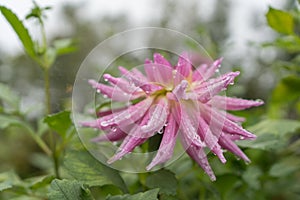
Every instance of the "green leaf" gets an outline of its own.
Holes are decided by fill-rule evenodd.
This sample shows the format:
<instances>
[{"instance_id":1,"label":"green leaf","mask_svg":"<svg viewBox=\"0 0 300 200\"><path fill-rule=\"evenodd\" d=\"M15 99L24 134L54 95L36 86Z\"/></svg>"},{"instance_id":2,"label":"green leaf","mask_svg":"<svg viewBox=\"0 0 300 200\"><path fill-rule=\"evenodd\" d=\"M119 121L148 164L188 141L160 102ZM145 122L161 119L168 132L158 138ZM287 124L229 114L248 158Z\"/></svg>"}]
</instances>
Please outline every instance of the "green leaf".
<instances>
[{"instance_id":1,"label":"green leaf","mask_svg":"<svg viewBox=\"0 0 300 200\"><path fill-rule=\"evenodd\" d=\"M20 98L11 88L6 85L2 83L0 83L0 99L2 100L10 106L10 108L9 109L13 111L18 111L19 109L20 102ZM6 110L5 107L4 110Z\"/></svg>"},{"instance_id":2,"label":"green leaf","mask_svg":"<svg viewBox=\"0 0 300 200\"><path fill-rule=\"evenodd\" d=\"M48 194L49 200L92 200L95 198L93 198L89 189L77 181L61 180L56 179L51 182L51 188Z\"/></svg>"},{"instance_id":3,"label":"green leaf","mask_svg":"<svg viewBox=\"0 0 300 200\"><path fill-rule=\"evenodd\" d=\"M258 190L258 188L259 190L261 186L260 183L259 178L262 174L262 172L260 168L256 166L251 166L247 168L246 172L243 173L242 177L247 184L248 182L248 185L254 189Z\"/></svg>"},{"instance_id":4,"label":"green leaf","mask_svg":"<svg viewBox=\"0 0 300 200\"><path fill-rule=\"evenodd\" d=\"M47 123L50 128L58 133L63 137L65 137L66 134L72 125L72 122L70 116L70 111L62 111L57 113L49 115L44 119L44 122Z\"/></svg>"},{"instance_id":5,"label":"green leaf","mask_svg":"<svg viewBox=\"0 0 300 200\"><path fill-rule=\"evenodd\" d=\"M300 38L298 36L294 35L287 35L289 36L285 36L277 38L276 39L275 41L263 44L264 47L273 46L284 49L285 50L291 53L296 53L300 51Z\"/></svg>"},{"instance_id":6,"label":"green leaf","mask_svg":"<svg viewBox=\"0 0 300 200\"><path fill-rule=\"evenodd\" d=\"M168 170L163 169L158 171L157 171L148 176L146 180L146 186L152 189L155 188L160 188L160 193L171 194L169 195L174 195L176 194L177 186L177 180L174 173Z\"/></svg>"},{"instance_id":7,"label":"green leaf","mask_svg":"<svg viewBox=\"0 0 300 200\"><path fill-rule=\"evenodd\" d=\"M300 78L294 75L283 78L273 91L269 108L268 113L270 117L277 118L284 117L284 116L286 109L282 109L290 103L298 99L299 99L300 93Z\"/></svg>"},{"instance_id":8,"label":"green leaf","mask_svg":"<svg viewBox=\"0 0 300 200\"><path fill-rule=\"evenodd\" d=\"M38 177L34 177L34 178L30 180L31 184L29 187L30 189L34 190L45 187L50 184L55 177L52 175L48 175L46 176ZM27 179L26 181L28 181Z\"/></svg>"},{"instance_id":9,"label":"green leaf","mask_svg":"<svg viewBox=\"0 0 300 200\"><path fill-rule=\"evenodd\" d=\"M152 189L154 190L150 190L143 193L138 193L134 195L128 195L130 194L123 195L109 196L105 199L108 200L158 200L157 196L158 194L159 189Z\"/></svg>"},{"instance_id":10,"label":"green leaf","mask_svg":"<svg viewBox=\"0 0 300 200\"><path fill-rule=\"evenodd\" d=\"M78 49L73 39L61 39L59 40L55 40L54 43L54 47L56 50L56 54L58 55L62 55L74 52L75 51Z\"/></svg>"},{"instance_id":11,"label":"green leaf","mask_svg":"<svg viewBox=\"0 0 300 200\"><path fill-rule=\"evenodd\" d=\"M21 41L23 45L25 50L30 57L35 58L36 56L35 50L34 47L34 43L28 31L25 27L20 19L9 9L3 6L0 6L0 10L6 19L10 24Z\"/></svg>"},{"instance_id":12,"label":"green leaf","mask_svg":"<svg viewBox=\"0 0 300 200\"><path fill-rule=\"evenodd\" d=\"M22 181L20 179L15 172L11 171L7 171L9 172L4 172L0 174L0 192L5 190L10 189L14 187L14 185L18 184Z\"/></svg>"},{"instance_id":13,"label":"green leaf","mask_svg":"<svg viewBox=\"0 0 300 200\"><path fill-rule=\"evenodd\" d=\"M0 129L5 129L9 127L10 126L24 126L25 124L17 118L15 117L4 115L0 115Z\"/></svg>"},{"instance_id":14,"label":"green leaf","mask_svg":"<svg viewBox=\"0 0 300 200\"><path fill-rule=\"evenodd\" d=\"M276 31L280 33L287 34L292 34L294 31L294 22L293 17L290 13L275 9L270 7L268 12L266 16L267 17L267 21L270 27L274 29Z\"/></svg>"},{"instance_id":15,"label":"green leaf","mask_svg":"<svg viewBox=\"0 0 300 200\"><path fill-rule=\"evenodd\" d=\"M292 133L296 131L296 130L300 128L300 122L295 120L285 120L283 119L279 120L273 119L269 119L267 120L261 121L261 122L248 128L247 129L251 132L257 135L257 136L256 140L252 141L246 140L242 141L238 141L237 144L243 147L258 148L256 149L269 150L278 149L286 145L286 139L285 139L288 133Z\"/></svg>"},{"instance_id":16,"label":"green leaf","mask_svg":"<svg viewBox=\"0 0 300 200\"><path fill-rule=\"evenodd\" d=\"M284 159L279 162L278 162L271 167L269 171L269 174L274 177L285 177L293 173L294 172L298 171L300 168L300 162L299 158L295 157L289 157Z\"/></svg>"},{"instance_id":17,"label":"green leaf","mask_svg":"<svg viewBox=\"0 0 300 200\"><path fill-rule=\"evenodd\" d=\"M84 151L71 151L67 152L64 164L68 171L73 177L81 182L90 186L101 186L105 185L110 184L114 185L118 187L124 192L128 192L127 188L123 180L117 171L103 164L99 161L92 157L88 152Z\"/></svg>"}]
</instances>

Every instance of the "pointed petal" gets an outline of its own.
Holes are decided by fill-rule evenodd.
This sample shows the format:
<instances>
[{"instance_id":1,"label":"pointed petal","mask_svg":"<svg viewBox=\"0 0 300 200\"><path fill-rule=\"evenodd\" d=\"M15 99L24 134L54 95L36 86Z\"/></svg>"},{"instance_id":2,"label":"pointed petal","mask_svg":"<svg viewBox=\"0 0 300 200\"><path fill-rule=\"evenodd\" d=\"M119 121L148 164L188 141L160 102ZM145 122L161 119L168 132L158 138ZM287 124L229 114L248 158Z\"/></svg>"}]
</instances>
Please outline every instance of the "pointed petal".
<instances>
[{"instance_id":1,"label":"pointed petal","mask_svg":"<svg viewBox=\"0 0 300 200\"><path fill-rule=\"evenodd\" d=\"M149 112L149 120L146 124L141 127L141 132L142 136L140 137L148 137L152 136L157 132L163 128L167 120L168 114L169 113L168 102L166 99L162 98L155 106L153 112Z\"/></svg>"},{"instance_id":2,"label":"pointed petal","mask_svg":"<svg viewBox=\"0 0 300 200\"><path fill-rule=\"evenodd\" d=\"M234 142L230 140L230 139L226 134L222 134L220 138L219 143L222 147L230 151L236 155L237 156L241 158L246 162L249 163L250 161L250 160L242 151Z\"/></svg>"},{"instance_id":3,"label":"pointed petal","mask_svg":"<svg viewBox=\"0 0 300 200\"><path fill-rule=\"evenodd\" d=\"M240 126L234 122L230 120L224 115L218 111L217 111L214 109L207 106L203 106L203 108L204 108L202 113L206 122L212 127L214 133L219 133L221 129L222 130L232 134L235 134L251 139L253 139L257 137L253 134L244 129Z\"/></svg>"},{"instance_id":4,"label":"pointed petal","mask_svg":"<svg viewBox=\"0 0 300 200\"><path fill-rule=\"evenodd\" d=\"M197 99L202 102L205 103L209 101L211 99L217 94L222 91L226 89L228 85L233 84L233 81L236 76L239 75L239 72L231 72L229 73L228 73L215 79L211 79L206 82L204 82L194 88L194 91L197 92ZM193 96L187 96L192 99L196 97ZM194 95L193 92L192 95Z\"/></svg>"},{"instance_id":5,"label":"pointed petal","mask_svg":"<svg viewBox=\"0 0 300 200\"><path fill-rule=\"evenodd\" d=\"M160 54L159 53L155 53L153 57L154 57L154 66L152 67L156 67L154 79L155 81L160 83L167 84L172 83L173 79L173 75L172 74L173 69L170 63Z\"/></svg>"},{"instance_id":6,"label":"pointed petal","mask_svg":"<svg viewBox=\"0 0 300 200\"><path fill-rule=\"evenodd\" d=\"M185 52L181 54L178 60L178 62L176 68L177 72L179 72L182 76L186 78L189 77L192 71L192 66L189 56L186 52Z\"/></svg>"},{"instance_id":7,"label":"pointed petal","mask_svg":"<svg viewBox=\"0 0 300 200\"><path fill-rule=\"evenodd\" d=\"M203 78L206 80L212 77L216 72L217 71L219 70L217 69L221 67L221 63L223 59L224 58L219 58L221 59L218 59L215 61L213 63L209 68L207 68L203 75Z\"/></svg>"},{"instance_id":8,"label":"pointed petal","mask_svg":"<svg viewBox=\"0 0 300 200\"><path fill-rule=\"evenodd\" d=\"M136 104L131 106L127 109L126 110L115 113L112 114L101 118L97 120L97 124L99 124L103 127L105 127L115 125L122 126L127 124L131 124L141 118L146 112L149 108L153 100L152 98L146 98L146 99Z\"/></svg>"},{"instance_id":9,"label":"pointed petal","mask_svg":"<svg viewBox=\"0 0 300 200\"><path fill-rule=\"evenodd\" d=\"M126 93L118 88L119 87L113 87L99 83L94 80L89 80L89 84L91 84L93 88L94 88L98 91L97 92L101 93L114 101L127 101L138 98L141 95L133 95Z\"/></svg>"},{"instance_id":10,"label":"pointed petal","mask_svg":"<svg viewBox=\"0 0 300 200\"><path fill-rule=\"evenodd\" d=\"M172 95L176 98L174 100L178 101L182 99L187 99L186 93L185 91L188 86L188 81L184 80L182 80L179 85L178 84L172 92L175 95Z\"/></svg>"},{"instance_id":11,"label":"pointed petal","mask_svg":"<svg viewBox=\"0 0 300 200\"><path fill-rule=\"evenodd\" d=\"M225 164L226 160L223 154L223 152L220 145L218 143L219 137L218 137L212 133L208 125L202 117L199 117L199 123L198 132L200 136L207 146L213 153L217 155L221 162Z\"/></svg>"},{"instance_id":12,"label":"pointed petal","mask_svg":"<svg viewBox=\"0 0 300 200\"><path fill-rule=\"evenodd\" d=\"M259 106L265 103L261 100L248 100L237 98L228 97L222 96L214 96L210 103L211 104L215 107L225 110L243 110L251 107L258 106Z\"/></svg>"},{"instance_id":13,"label":"pointed petal","mask_svg":"<svg viewBox=\"0 0 300 200\"><path fill-rule=\"evenodd\" d=\"M168 123L163 134L162 140L161 141L160 146L155 157L154 158L151 162L146 168L148 170L152 169L153 167L157 165L165 162L169 160L172 156L176 142L177 134L178 130L178 126L172 114L170 114L168 118Z\"/></svg>"},{"instance_id":14,"label":"pointed petal","mask_svg":"<svg viewBox=\"0 0 300 200\"><path fill-rule=\"evenodd\" d=\"M141 88L147 95L149 95L158 90L161 90L162 88L161 86L155 85L149 82L144 82L146 81L141 80L129 71L126 69L122 67L119 67L119 69L122 73L125 76L137 87Z\"/></svg>"},{"instance_id":15,"label":"pointed petal","mask_svg":"<svg viewBox=\"0 0 300 200\"><path fill-rule=\"evenodd\" d=\"M149 81L154 82L155 80L154 75L155 77L155 69L153 67L153 62L151 60L147 59L146 58L144 65L144 69L147 77Z\"/></svg>"},{"instance_id":16,"label":"pointed petal","mask_svg":"<svg viewBox=\"0 0 300 200\"><path fill-rule=\"evenodd\" d=\"M112 76L109 74L105 74L104 73L103 78L106 80L110 82L113 86L117 86L119 88L123 91L129 94L133 94L133 93L138 91L140 89L137 87L133 85L135 84L131 84L127 81L122 78L116 78Z\"/></svg>"},{"instance_id":17,"label":"pointed petal","mask_svg":"<svg viewBox=\"0 0 300 200\"><path fill-rule=\"evenodd\" d=\"M109 132L105 134L103 134L99 136L92 139L91 141L94 142L111 141L111 142L118 141L126 137L128 135L120 129L118 128L111 128L113 129Z\"/></svg>"},{"instance_id":18,"label":"pointed petal","mask_svg":"<svg viewBox=\"0 0 300 200\"><path fill-rule=\"evenodd\" d=\"M201 140L200 136L197 133L197 127L195 127L192 123L190 119L190 117L186 112L186 108L183 107L183 105L177 105L174 110L174 114L176 121L179 126L179 128L187 141L190 145L194 144L195 146L204 147L205 145ZM193 115L192 117L194 117ZM181 108L182 107L184 108Z\"/></svg>"},{"instance_id":19,"label":"pointed petal","mask_svg":"<svg viewBox=\"0 0 300 200\"><path fill-rule=\"evenodd\" d=\"M136 135L139 135L141 130L140 131L140 127L144 125L149 119L149 116L147 115L145 116L144 116L142 120L139 121L139 123L135 124L133 128L130 131L118 149L116 154L107 161L108 164L110 164L120 159L125 155L131 152L136 147L145 142L148 138L144 137L145 138L140 137L136 137Z\"/></svg>"},{"instance_id":20,"label":"pointed petal","mask_svg":"<svg viewBox=\"0 0 300 200\"><path fill-rule=\"evenodd\" d=\"M196 81L200 81L204 79L203 76L204 78L204 74L208 67L208 65L207 64L203 64L201 65L197 68L195 70L193 73L192 78L193 82Z\"/></svg>"}]
</instances>

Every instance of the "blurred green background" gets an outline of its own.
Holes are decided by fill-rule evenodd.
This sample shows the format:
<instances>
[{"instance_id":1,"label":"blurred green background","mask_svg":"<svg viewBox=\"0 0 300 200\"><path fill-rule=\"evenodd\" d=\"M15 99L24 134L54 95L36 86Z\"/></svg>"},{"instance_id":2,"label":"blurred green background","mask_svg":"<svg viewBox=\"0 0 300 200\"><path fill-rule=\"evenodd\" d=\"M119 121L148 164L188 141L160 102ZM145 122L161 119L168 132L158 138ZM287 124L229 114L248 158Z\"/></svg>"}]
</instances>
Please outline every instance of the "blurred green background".
<instances>
[{"instance_id":1,"label":"blurred green background","mask_svg":"<svg viewBox=\"0 0 300 200\"><path fill-rule=\"evenodd\" d=\"M253 144L241 143L241 147L251 147L246 151L253 163L247 166L232 155L226 154L229 161L224 166L211 157L210 161L216 172L218 180L214 183L209 182L198 168L184 157L180 162L169 167L179 179L177 199L300 199L300 153L299 126L283 120L300 121L300 80L299 75L300 71L299 4L296 0L252 1L226 0L222 1L213 0L187 1L137 1L65 1L58 1L37 1L40 5L53 7L46 12L45 25L49 42L62 38L72 38L78 49L72 53L59 57L50 70L52 102L52 113L71 108L72 88L78 68L90 51L103 40L119 32L135 27L150 26L170 28L189 35L203 45L213 59L224 57L221 72L227 72L231 70L238 70L242 72L235 85L228 90L228 95L251 99L262 99L267 103L262 107L236 113L247 118L247 122L243 125L256 133L264 135L252 149ZM17 37L2 16L0 16L0 82L12 88L22 97L21 108L25 118L36 126L44 111L43 77L41 71L31 59L25 54ZM14 170L23 178L44 174L50 161L42 155L36 144L17 127L0 130L0 171ZM268 19L269 7L284 11L294 18L292 33L281 30ZM33 6L31 1L13 2L5 0L0 4L12 8L22 20ZM33 20L29 20L25 23L36 40L40 38L37 23ZM134 58L120 61L125 67L135 62ZM132 190L138 188L132 179L127 177L132 183ZM289 22L284 21L277 26L281 27ZM184 173L189 167L194 171ZM0 101L1 109L4 103Z\"/></svg>"}]
</instances>

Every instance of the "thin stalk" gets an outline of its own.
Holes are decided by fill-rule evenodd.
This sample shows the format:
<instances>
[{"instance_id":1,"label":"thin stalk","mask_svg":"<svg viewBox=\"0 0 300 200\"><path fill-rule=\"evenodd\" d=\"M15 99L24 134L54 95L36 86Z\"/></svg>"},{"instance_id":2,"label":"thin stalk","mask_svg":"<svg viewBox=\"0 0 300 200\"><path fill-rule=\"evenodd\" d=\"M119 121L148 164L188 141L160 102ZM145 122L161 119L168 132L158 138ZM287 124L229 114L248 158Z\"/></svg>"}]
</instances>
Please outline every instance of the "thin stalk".
<instances>
[{"instance_id":1,"label":"thin stalk","mask_svg":"<svg viewBox=\"0 0 300 200\"><path fill-rule=\"evenodd\" d=\"M60 177L59 172L59 160L58 155L56 149L56 144L54 134L50 129L49 134L49 140L52 153L52 157L54 166L54 172L56 177L58 178ZM50 82L49 69L50 68L46 67L44 69L44 79L45 83L44 84L46 107L47 114L51 114L51 99L50 86Z\"/></svg>"}]
</instances>

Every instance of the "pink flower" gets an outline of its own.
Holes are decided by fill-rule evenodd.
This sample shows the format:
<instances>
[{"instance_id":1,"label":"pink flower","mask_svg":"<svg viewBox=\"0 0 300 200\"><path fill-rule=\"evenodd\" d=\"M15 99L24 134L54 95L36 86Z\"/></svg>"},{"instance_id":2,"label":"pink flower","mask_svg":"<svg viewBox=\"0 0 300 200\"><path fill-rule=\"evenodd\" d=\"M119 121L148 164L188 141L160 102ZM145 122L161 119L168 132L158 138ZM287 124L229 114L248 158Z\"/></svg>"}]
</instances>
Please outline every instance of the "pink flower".
<instances>
[{"instance_id":1,"label":"pink flower","mask_svg":"<svg viewBox=\"0 0 300 200\"><path fill-rule=\"evenodd\" d=\"M216 60L213 64L209 65L204 64L193 70L188 54L184 53L180 56L177 65L173 66L160 54L154 53L154 61L146 60L144 66L145 75L136 69L129 71L122 67L118 67L123 77L115 78L108 74L104 74L104 79L110 83L110 86L91 80L89 82L96 90L109 98L113 101L128 102L135 100L140 100L136 104L127 106L123 108L115 110L103 111L98 113L99 118L94 121L81 123L85 126L97 128L108 132L92 140L96 142L109 141L118 141L123 140L116 154L106 162L112 163L134 150L134 148L142 144L149 138L158 133L163 134L158 151L152 161L147 167L147 171L159 164L163 163L169 160L172 156L177 136L178 134L182 144L189 156L197 162L209 176L212 181L216 179L207 159L204 149L209 149L219 158L222 163L227 162L223 154L223 149L227 149L247 162L251 162L249 159L234 142L235 140L254 139L256 136L244 129L239 125L244 119L225 112L228 110L241 110L255 106L263 105L262 101L247 100L222 96L217 95L233 83L234 79L240 72L230 72L213 79L212 77L220 66L222 59Z\"/></svg>"}]
</instances>

